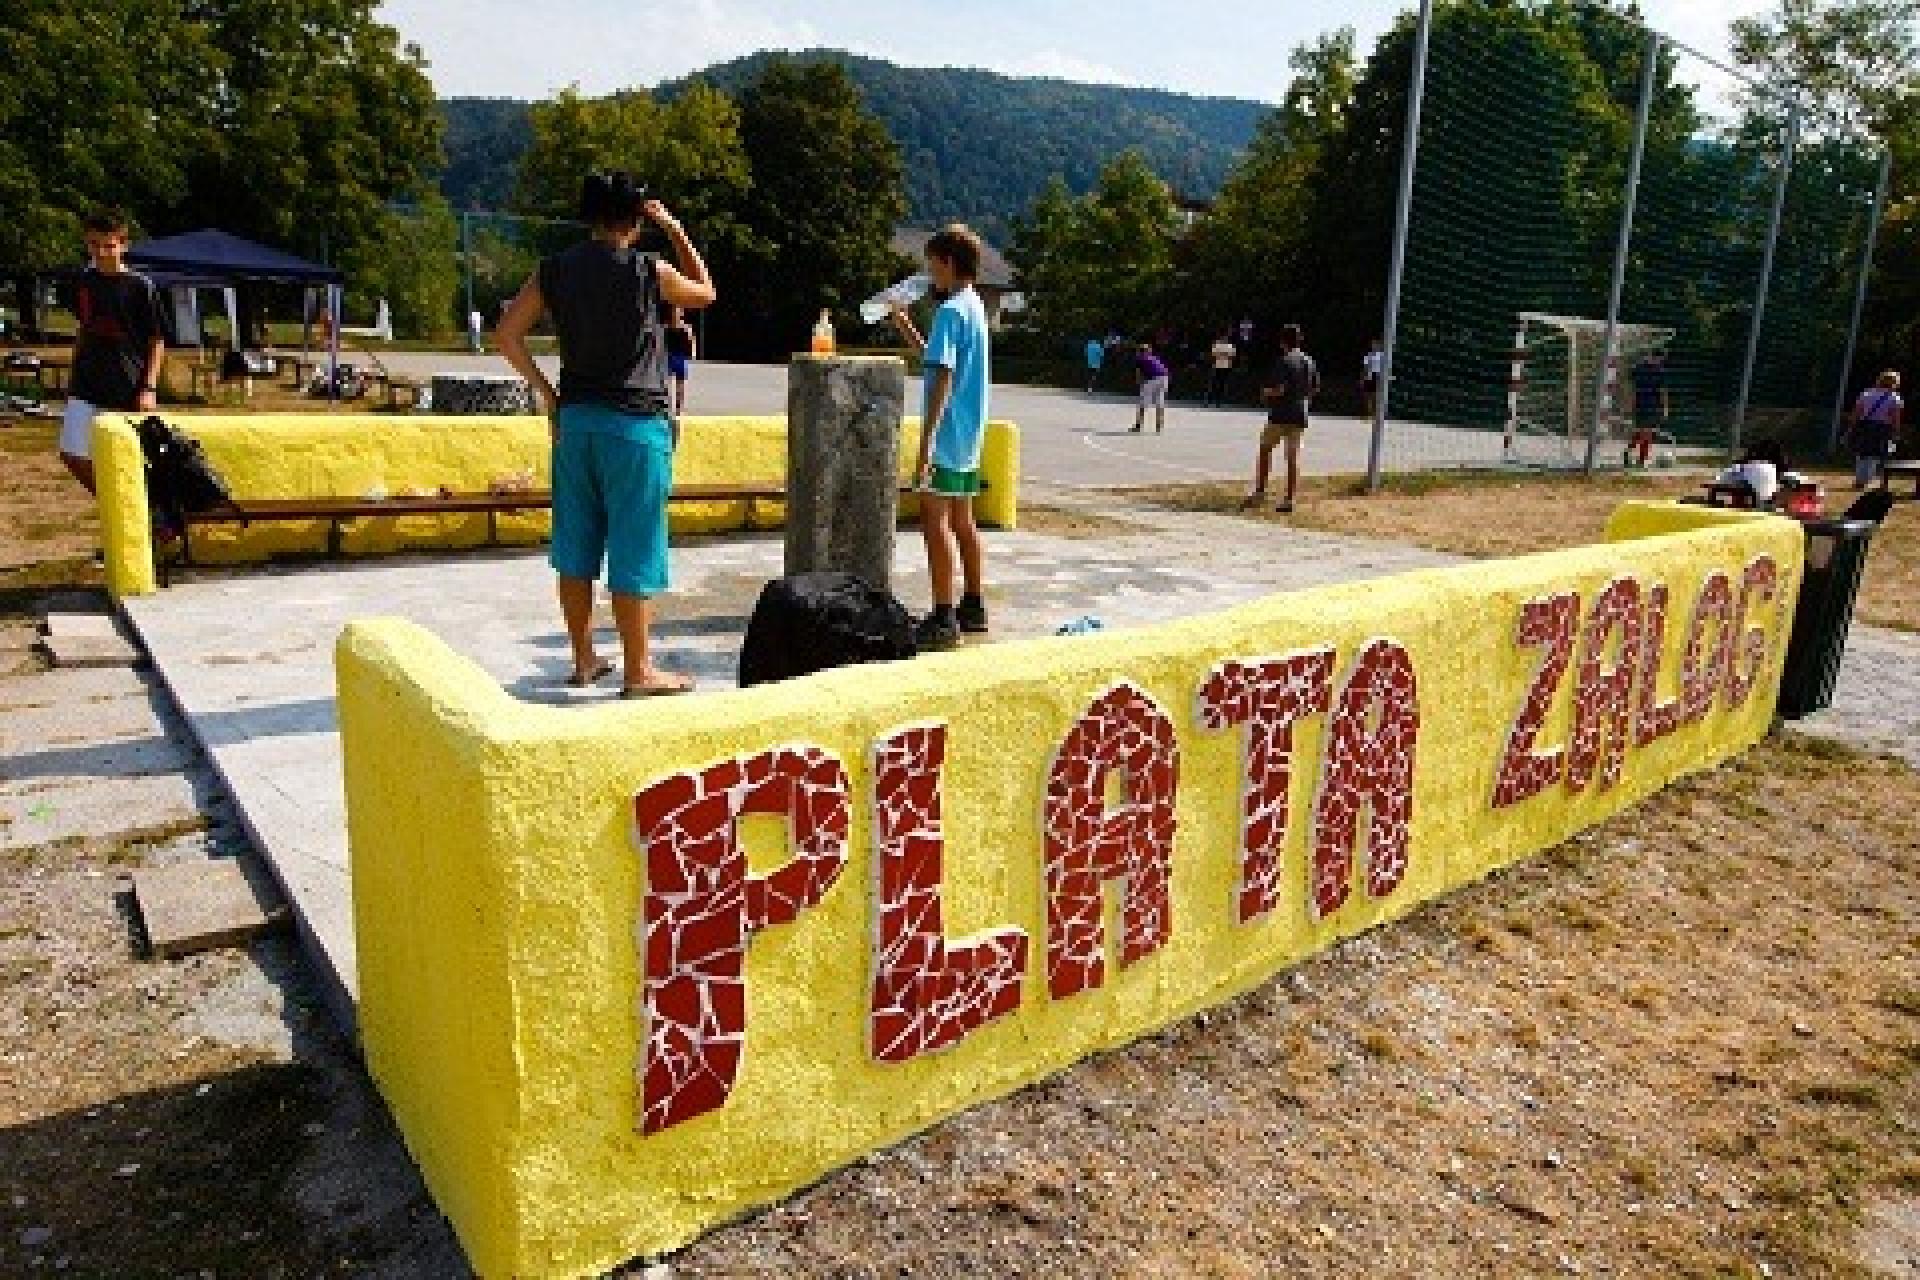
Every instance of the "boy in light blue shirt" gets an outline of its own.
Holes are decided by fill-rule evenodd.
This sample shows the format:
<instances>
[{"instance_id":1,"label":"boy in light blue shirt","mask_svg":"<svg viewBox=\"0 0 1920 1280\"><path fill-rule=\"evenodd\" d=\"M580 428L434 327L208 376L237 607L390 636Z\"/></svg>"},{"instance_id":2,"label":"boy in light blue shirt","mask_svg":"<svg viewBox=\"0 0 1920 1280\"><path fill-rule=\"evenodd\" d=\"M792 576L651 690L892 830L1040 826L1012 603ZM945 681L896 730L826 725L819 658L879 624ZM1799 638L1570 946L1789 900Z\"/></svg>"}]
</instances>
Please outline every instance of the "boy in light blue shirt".
<instances>
[{"instance_id":1,"label":"boy in light blue shirt","mask_svg":"<svg viewBox=\"0 0 1920 1280\"><path fill-rule=\"evenodd\" d=\"M983 243L968 227L954 223L929 238L925 258L935 289L944 296L927 337L923 340L903 307L895 307L893 320L905 338L923 353L924 400L922 433L914 483L921 497L922 525L932 583L933 611L917 625L916 640L923 651L943 651L959 647L962 633L985 634L989 628L983 596L984 553L974 516L973 497L981 491L980 460L987 419L990 378L989 331L984 306L974 286L980 270ZM965 582L956 603L955 567Z\"/></svg>"}]
</instances>

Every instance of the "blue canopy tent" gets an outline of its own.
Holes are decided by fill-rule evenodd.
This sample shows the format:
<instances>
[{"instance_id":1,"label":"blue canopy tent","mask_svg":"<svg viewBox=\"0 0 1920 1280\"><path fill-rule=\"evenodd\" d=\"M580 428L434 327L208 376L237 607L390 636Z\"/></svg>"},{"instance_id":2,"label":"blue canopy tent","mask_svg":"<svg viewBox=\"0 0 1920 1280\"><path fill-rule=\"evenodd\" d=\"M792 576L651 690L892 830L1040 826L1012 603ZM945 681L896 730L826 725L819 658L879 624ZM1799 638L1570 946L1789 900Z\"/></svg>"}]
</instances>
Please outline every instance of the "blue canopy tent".
<instances>
[{"instance_id":1,"label":"blue canopy tent","mask_svg":"<svg viewBox=\"0 0 1920 1280\"><path fill-rule=\"evenodd\" d=\"M328 325L329 387L336 386L344 274L337 270L211 227L207 229L143 241L130 250L126 259L133 268L153 275L158 283L177 283L198 286L236 288L248 284L285 284L302 286L310 303L302 311L310 314L312 290L323 289ZM235 344L240 345L240 336L236 331Z\"/></svg>"}]
</instances>

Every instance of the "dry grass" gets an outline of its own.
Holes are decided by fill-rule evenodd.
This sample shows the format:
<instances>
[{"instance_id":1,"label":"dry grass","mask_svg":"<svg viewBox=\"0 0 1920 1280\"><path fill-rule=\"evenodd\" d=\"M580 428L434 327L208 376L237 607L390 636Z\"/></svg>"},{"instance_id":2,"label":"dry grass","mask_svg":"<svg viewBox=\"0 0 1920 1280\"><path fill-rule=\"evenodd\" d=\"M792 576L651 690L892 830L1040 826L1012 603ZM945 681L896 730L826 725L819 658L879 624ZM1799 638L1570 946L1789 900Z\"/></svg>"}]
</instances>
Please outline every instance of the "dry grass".
<instances>
[{"instance_id":1,"label":"dry grass","mask_svg":"<svg viewBox=\"0 0 1920 1280\"><path fill-rule=\"evenodd\" d=\"M0 424L0 467L5 467L6 481L0 488L0 589L92 585L101 580L91 557L99 545L99 527L91 499L66 470L56 453L57 425L43 420Z\"/></svg>"},{"instance_id":2,"label":"dry grass","mask_svg":"<svg viewBox=\"0 0 1920 1280\"><path fill-rule=\"evenodd\" d=\"M1457 554L1481 557L1507 556L1594 542L1614 506L1632 498L1669 498L1698 493L1704 477L1698 473L1604 474L1595 478L1464 473L1432 473L1392 478L1380 494L1368 495L1353 479L1339 477L1306 481L1294 514L1285 517L1266 510L1247 514L1247 519L1279 521L1328 532L1393 540ZM1920 507L1902 503L1876 535L1856 611L1863 621L1920 633ZM1233 484L1167 486L1129 491L1129 495L1180 511L1235 512L1245 490ZM1820 473L1833 512L1842 511L1851 499L1850 475Z\"/></svg>"},{"instance_id":3,"label":"dry grass","mask_svg":"<svg viewBox=\"0 0 1920 1280\"><path fill-rule=\"evenodd\" d=\"M1920 1001L1913 978L1920 945L1920 774L1787 736L1718 771L1679 785L1627 816L1308 964L1240 1001L949 1122L740 1225L717 1232L674 1258L675 1275L1179 1275L1332 1277L1465 1275L1867 1276L1888 1222L1909 1221L1920 1186Z\"/></svg>"}]
</instances>

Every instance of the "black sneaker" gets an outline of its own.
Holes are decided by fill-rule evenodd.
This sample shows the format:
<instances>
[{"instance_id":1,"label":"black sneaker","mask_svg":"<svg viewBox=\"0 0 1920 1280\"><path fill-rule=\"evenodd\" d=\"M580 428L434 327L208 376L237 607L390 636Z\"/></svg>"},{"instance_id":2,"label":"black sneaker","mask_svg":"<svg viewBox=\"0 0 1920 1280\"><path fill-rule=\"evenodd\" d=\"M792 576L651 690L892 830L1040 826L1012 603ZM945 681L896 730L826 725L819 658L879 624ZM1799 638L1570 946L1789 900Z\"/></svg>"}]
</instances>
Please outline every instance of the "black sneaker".
<instances>
[{"instance_id":1,"label":"black sneaker","mask_svg":"<svg viewBox=\"0 0 1920 1280\"><path fill-rule=\"evenodd\" d=\"M986 608L982 600L973 596L963 596L956 610L956 616L959 629L963 634L986 634L989 630L989 621Z\"/></svg>"},{"instance_id":2,"label":"black sneaker","mask_svg":"<svg viewBox=\"0 0 1920 1280\"><path fill-rule=\"evenodd\" d=\"M915 626L915 641L917 649L923 653L953 651L961 646L960 628L951 617L944 618L937 615L928 615L920 620Z\"/></svg>"}]
</instances>

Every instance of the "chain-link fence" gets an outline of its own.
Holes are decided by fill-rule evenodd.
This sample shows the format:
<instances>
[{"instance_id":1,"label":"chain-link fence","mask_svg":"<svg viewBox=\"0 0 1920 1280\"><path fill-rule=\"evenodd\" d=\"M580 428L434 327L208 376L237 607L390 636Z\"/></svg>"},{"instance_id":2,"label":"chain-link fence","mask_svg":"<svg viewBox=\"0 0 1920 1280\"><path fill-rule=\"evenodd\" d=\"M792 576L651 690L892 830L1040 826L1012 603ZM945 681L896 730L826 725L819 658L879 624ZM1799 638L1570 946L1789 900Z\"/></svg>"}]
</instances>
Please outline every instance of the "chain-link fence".
<instances>
[{"instance_id":1,"label":"chain-link fence","mask_svg":"<svg viewBox=\"0 0 1920 1280\"><path fill-rule=\"evenodd\" d=\"M1829 441L1882 161L1864 139L1811 134L1793 106L1723 66L1600 6L1551 11L1424 5L1413 65L1409 118L1418 145L1407 149L1386 320L1390 376L1377 408L1371 474L1449 466L1593 467L1699 455L1720 455L1760 436L1779 438L1801 456Z\"/></svg>"}]
</instances>

